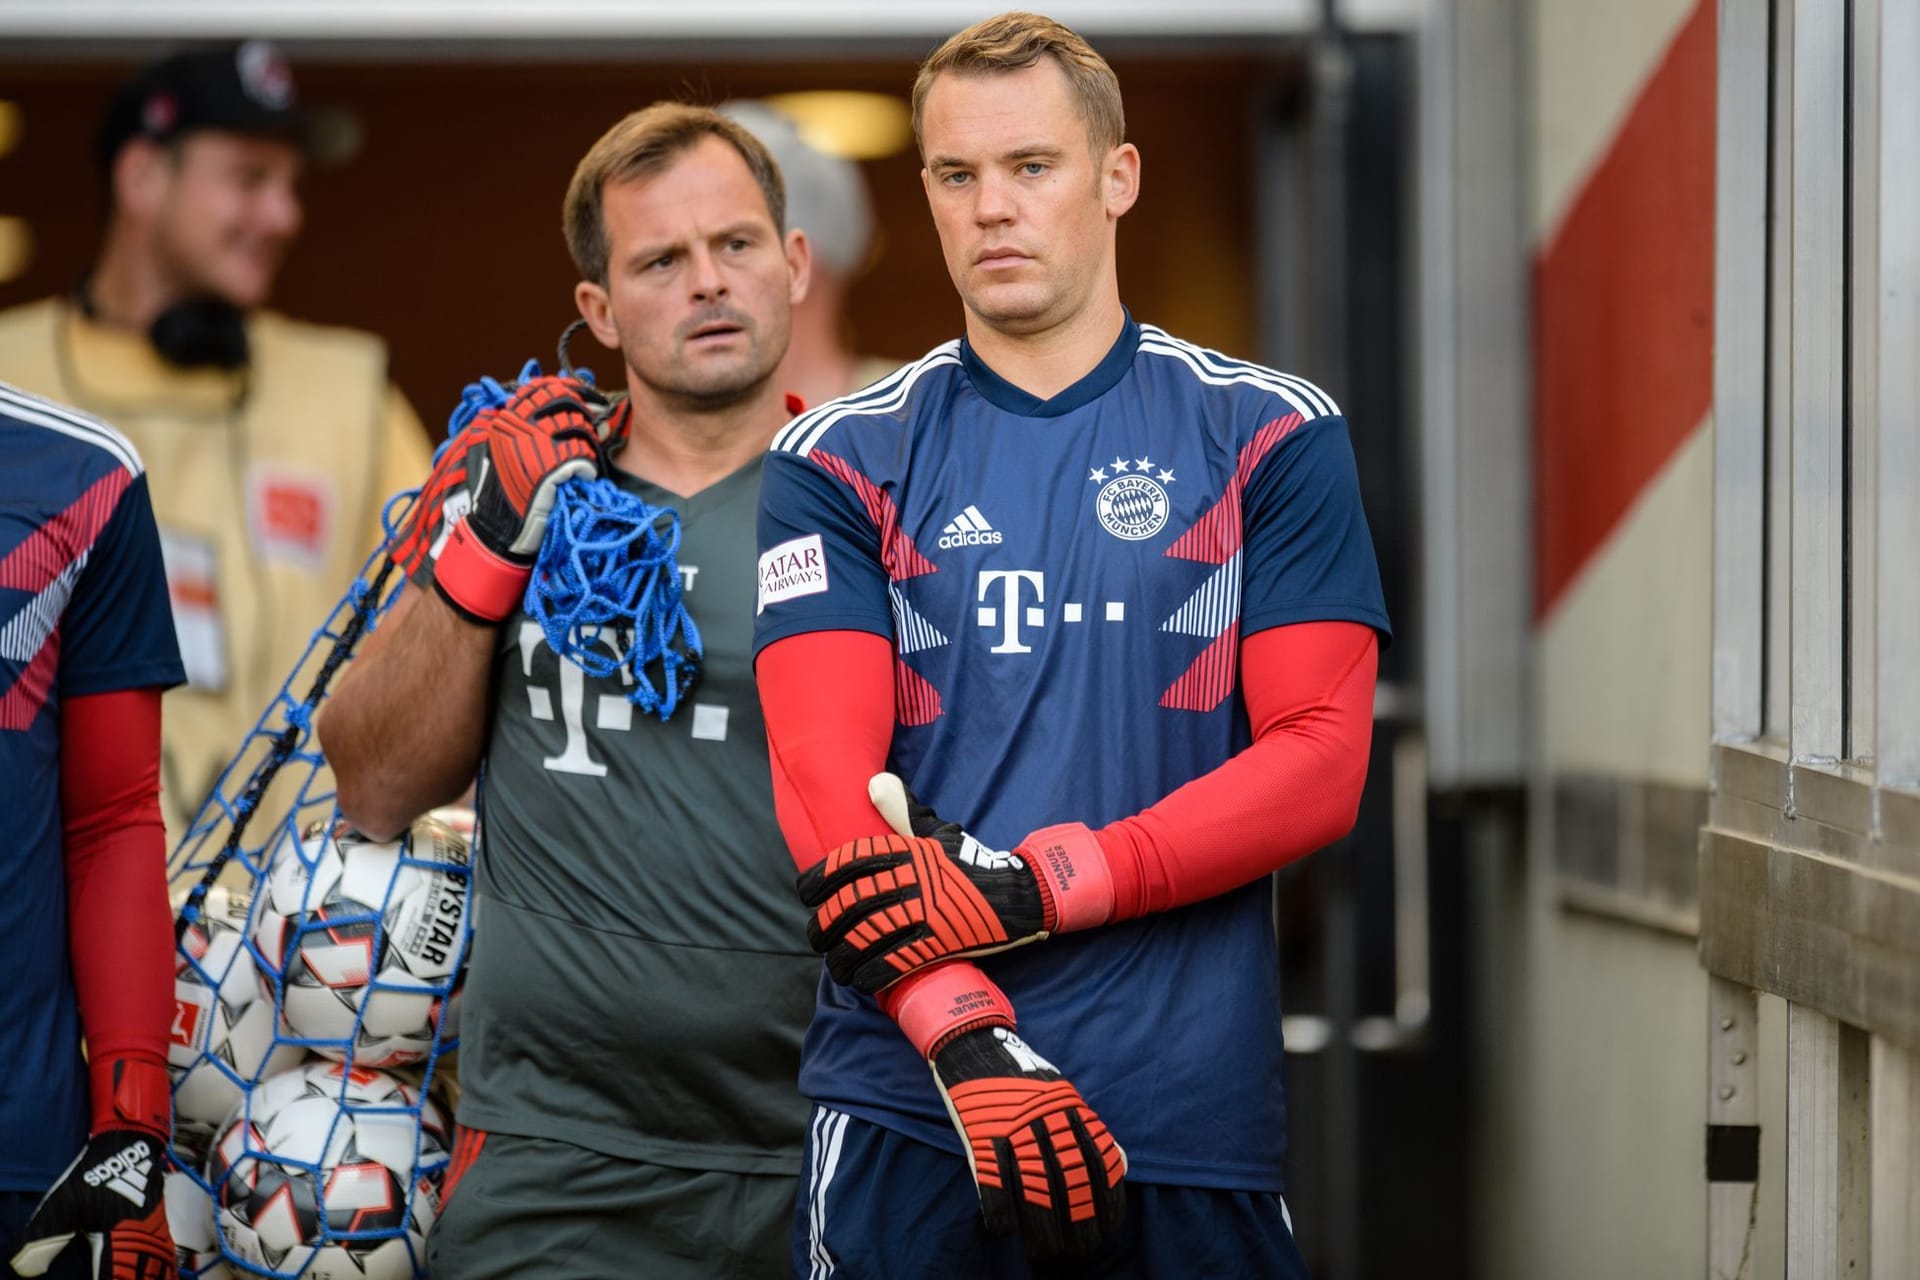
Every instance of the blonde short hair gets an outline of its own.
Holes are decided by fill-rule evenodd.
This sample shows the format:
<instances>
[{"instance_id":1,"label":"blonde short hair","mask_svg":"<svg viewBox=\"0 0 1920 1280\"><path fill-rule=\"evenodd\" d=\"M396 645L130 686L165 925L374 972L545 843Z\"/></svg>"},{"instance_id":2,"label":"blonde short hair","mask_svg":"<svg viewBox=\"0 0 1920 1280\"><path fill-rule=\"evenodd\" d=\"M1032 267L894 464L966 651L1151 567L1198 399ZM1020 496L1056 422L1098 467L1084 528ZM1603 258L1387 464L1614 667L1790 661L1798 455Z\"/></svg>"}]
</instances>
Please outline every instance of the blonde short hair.
<instances>
[{"instance_id":1,"label":"blonde short hair","mask_svg":"<svg viewBox=\"0 0 1920 1280\"><path fill-rule=\"evenodd\" d=\"M602 207L606 184L648 176L664 170L675 159L709 136L719 137L738 151L762 191L776 232L785 234L785 190L780 170L764 144L741 125L709 107L661 101L630 114L607 130L579 162L571 179L564 202L563 225L569 249L581 278L606 285L610 253Z\"/></svg>"},{"instance_id":2,"label":"blonde short hair","mask_svg":"<svg viewBox=\"0 0 1920 1280\"><path fill-rule=\"evenodd\" d=\"M1078 33L1051 19L1034 13L1013 11L982 21L951 36L921 65L912 90L912 118L916 141L921 138L925 102L934 80L942 74L980 75L1021 69L1050 56L1065 74L1095 153L1104 153L1125 141L1124 111L1118 79L1109 64Z\"/></svg>"}]
</instances>

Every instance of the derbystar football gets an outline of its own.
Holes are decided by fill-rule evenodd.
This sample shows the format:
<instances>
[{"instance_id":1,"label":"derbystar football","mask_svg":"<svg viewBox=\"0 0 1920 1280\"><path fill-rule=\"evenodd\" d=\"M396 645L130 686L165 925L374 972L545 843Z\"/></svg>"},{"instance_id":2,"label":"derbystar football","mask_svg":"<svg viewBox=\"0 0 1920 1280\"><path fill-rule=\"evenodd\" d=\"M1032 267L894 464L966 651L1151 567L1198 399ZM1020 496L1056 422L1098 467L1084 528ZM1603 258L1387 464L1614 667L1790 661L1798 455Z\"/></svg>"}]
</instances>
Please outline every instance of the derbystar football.
<instances>
[{"instance_id":1,"label":"derbystar football","mask_svg":"<svg viewBox=\"0 0 1920 1280\"><path fill-rule=\"evenodd\" d=\"M457 1005L469 930L470 863L467 841L438 819L422 818L399 842L373 842L342 825L283 840L270 861L252 933L262 961L261 982L279 1005L285 1032L321 1054L368 1067L388 1067L423 1061L434 1049L437 1033L442 1047L457 1034Z\"/></svg>"},{"instance_id":2,"label":"derbystar football","mask_svg":"<svg viewBox=\"0 0 1920 1280\"><path fill-rule=\"evenodd\" d=\"M313 1280L405 1280L425 1273L425 1240L439 1213L439 1185L449 1158L448 1132L438 1109L409 1085L388 1074L332 1062L314 1062L263 1081L216 1139L208 1161L207 1178L214 1191L218 1230L235 1259L275 1275Z\"/></svg>"},{"instance_id":3,"label":"derbystar football","mask_svg":"<svg viewBox=\"0 0 1920 1280\"><path fill-rule=\"evenodd\" d=\"M218 885L209 892L200 919L185 931L177 947L174 1009L168 1052L174 1095L174 1151L197 1165L215 1128L225 1121L239 1103L244 1089L263 1077L295 1065L303 1055L301 1048L277 1040L279 1024L271 994L264 994L246 939L251 898Z\"/></svg>"}]
</instances>

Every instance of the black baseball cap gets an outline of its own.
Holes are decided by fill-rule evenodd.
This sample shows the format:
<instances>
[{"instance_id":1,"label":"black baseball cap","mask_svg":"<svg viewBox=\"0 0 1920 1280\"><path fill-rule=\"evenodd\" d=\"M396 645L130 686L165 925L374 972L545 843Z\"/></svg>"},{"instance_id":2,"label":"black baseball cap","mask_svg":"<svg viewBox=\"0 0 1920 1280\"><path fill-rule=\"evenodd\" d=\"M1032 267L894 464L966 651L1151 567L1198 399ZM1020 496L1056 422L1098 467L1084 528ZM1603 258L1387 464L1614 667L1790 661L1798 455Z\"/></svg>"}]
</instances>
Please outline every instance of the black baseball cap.
<instances>
[{"instance_id":1,"label":"black baseball cap","mask_svg":"<svg viewBox=\"0 0 1920 1280\"><path fill-rule=\"evenodd\" d=\"M276 47L268 41L255 39L236 44L177 52L147 66L118 89L101 124L96 143L96 156L103 169L109 169L122 147L136 136L167 143L197 130L212 129L254 136L282 138L300 147L313 160L324 163L342 160L355 148L353 122L341 113L311 110L298 101L290 68Z\"/></svg>"}]
</instances>

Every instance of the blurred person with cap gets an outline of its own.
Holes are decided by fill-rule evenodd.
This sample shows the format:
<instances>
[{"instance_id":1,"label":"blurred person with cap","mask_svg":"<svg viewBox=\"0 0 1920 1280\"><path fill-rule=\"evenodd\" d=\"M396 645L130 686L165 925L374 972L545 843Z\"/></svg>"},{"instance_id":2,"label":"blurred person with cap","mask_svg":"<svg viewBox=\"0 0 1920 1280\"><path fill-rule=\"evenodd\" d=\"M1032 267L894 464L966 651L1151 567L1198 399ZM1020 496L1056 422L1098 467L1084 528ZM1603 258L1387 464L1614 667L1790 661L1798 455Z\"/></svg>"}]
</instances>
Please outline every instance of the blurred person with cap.
<instances>
[{"instance_id":1,"label":"blurred person with cap","mask_svg":"<svg viewBox=\"0 0 1920 1280\"><path fill-rule=\"evenodd\" d=\"M792 309L792 341L780 373L780 383L809 405L817 405L866 386L899 368L903 361L851 351L844 309L848 289L869 263L874 221L865 181L856 162L821 151L806 141L792 117L761 101L741 100L724 103L717 109L747 128L770 150L787 182L787 225L805 231L813 248L811 284L806 298Z\"/></svg>"},{"instance_id":2,"label":"blurred person with cap","mask_svg":"<svg viewBox=\"0 0 1920 1280\"><path fill-rule=\"evenodd\" d=\"M254 41L173 54L144 68L116 92L98 134L97 153L108 195L107 223L99 258L72 292L0 313L0 379L76 406L118 428L147 461L166 565L170 601L189 684L168 697L162 771L170 836L177 836L378 539L383 500L428 468L430 440L388 375L386 346L370 333L299 323L264 309L277 273L303 222L298 184L308 162L338 159L345 132L298 102L288 65L271 43Z\"/></svg>"}]
</instances>

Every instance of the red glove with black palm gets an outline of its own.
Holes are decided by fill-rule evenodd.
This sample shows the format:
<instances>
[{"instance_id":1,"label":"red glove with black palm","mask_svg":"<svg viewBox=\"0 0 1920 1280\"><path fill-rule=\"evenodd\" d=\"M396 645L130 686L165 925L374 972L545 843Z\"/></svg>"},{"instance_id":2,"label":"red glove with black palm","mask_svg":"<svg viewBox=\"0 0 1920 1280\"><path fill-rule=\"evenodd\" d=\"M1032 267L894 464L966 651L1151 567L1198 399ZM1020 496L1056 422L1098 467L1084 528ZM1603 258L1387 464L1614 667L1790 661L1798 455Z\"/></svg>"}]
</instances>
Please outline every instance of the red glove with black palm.
<instances>
[{"instance_id":1,"label":"red glove with black palm","mask_svg":"<svg viewBox=\"0 0 1920 1280\"><path fill-rule=\"evenodd\" d=\"M600 473L602 458L623 444L630 414L624 404L616 410L598 390L582 380L551 375L521 382L505 405L480 413L464 432L472 442L449 450L431 474L395 547L394 559L410 574L427 558L434 531L444 516L451 523L435 566L434 587L455 611L474 623L493 625L511 614L520 605L560 484L577 476L590 478Z\"/></svg>"},{"instance_id":2,"label":"red glove with black palm","mask_svg":"<svg viewBox=\"0 0 1920 1280\"><path fill-rule=\"evenodd\" d=\"M1014 1012L1005 995L972 965L948 964L925 970L887 992L880 1002L929 1062L939 1092L960 1137L979 1195L986 1229L994 1235L1020 1234L1026 1253L1037 1258L1091 1254L1121 1238L1126 1211L1124 1151L1072 1083L1016 1035Z\"/></svg>"},{"instance_id":3,"label":"red glove with black palm","mask_svg":"<svg viewBox=\"0 0 1920 1280\"><path fill-rule=\"evenodd\" d=\"M45 1195L28 1222L10 1265L20 1276L42 1276L76 1235L85 1234L92 1251L92 1275L98 1280L172 1280L177 1274L176 1252L166 1216L164 1189L170 1094L165 1065L139 1057L91 1063L95 1103L94 1131L87 1145Z\"/></svg>"},{"instance_id":4,"label":"red glove with black palm","mask_svg":"<svg viewBox=\"0 0 1920 1280\"><path fill-rule=\"evenodd\" d=\"M883 772L869 781L869 798L898 834L848 841L798 878L799 895L814 912L807 925L810 945L823 955L836 981L876 993L918 968L948 957L986 955L1066 931L1099 926L1111 917L1115 893L1107 859L1092 831L1083 824L1062 824L1036 830L1011 851L994 850L918 802L897 776Z\"/></svg>"}]
</instances>

